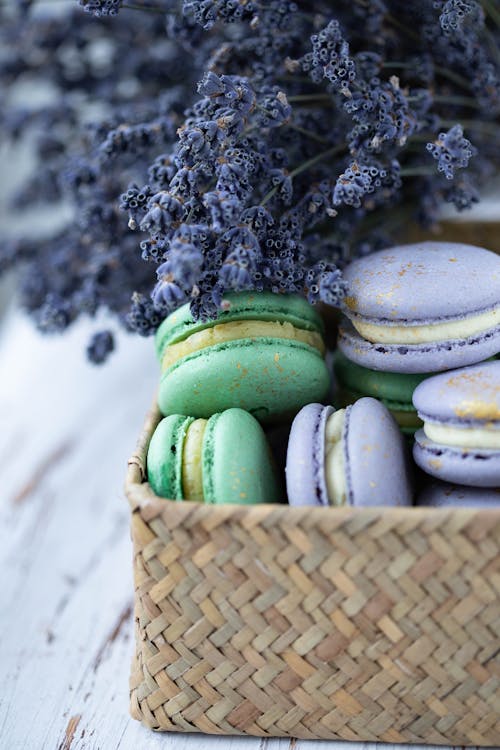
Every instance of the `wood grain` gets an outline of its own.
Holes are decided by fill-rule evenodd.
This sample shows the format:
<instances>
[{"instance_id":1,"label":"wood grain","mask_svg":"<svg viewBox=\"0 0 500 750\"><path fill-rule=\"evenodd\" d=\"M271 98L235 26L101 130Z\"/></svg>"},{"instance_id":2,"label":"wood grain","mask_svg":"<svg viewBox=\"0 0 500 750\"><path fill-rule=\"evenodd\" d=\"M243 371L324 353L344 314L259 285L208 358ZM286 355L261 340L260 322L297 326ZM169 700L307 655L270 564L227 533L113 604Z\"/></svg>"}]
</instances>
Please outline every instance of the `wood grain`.
<instances>
[{"instance_id":1,"label":"wood grain","mask_svg":"<svg viewBox=\"0 0 500 750\"><path fill-rule=\"evenodd\" d=\"M13 312L0 333L0 461L2 473L0 504L0 747L12 750L157 750L274 750L375 750L374 744L207 737L151 733L128 716L128 682L132 645L132 576L128 510L122 491L127 456L131 453L156 384L157 370L150 341L125 337L107 367L97 370L86 363L83 352L90 328L81 324L62 339L39 338L20 314Z\"/></svg>"}]
</instances>

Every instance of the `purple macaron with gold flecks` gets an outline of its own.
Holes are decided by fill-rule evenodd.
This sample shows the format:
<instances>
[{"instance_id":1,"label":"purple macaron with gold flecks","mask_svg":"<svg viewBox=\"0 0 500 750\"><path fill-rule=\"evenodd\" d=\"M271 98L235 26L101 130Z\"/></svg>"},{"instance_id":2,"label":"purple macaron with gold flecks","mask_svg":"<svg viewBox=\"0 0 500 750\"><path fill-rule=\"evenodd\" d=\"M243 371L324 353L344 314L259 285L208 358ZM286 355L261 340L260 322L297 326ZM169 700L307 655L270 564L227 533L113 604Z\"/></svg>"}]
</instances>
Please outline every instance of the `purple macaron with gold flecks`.
<instances>
[{"instance_id":1,"label":"purple macaron with gold flecks","mask_svg":"<svg viewBox=\"0 0 500 750\"><path fill-rule=\"evenodd\" d=\"M425 487L419 495L417 501L417 505L421 506L442 507L459 507L490 508L500 506L500 488L483 488L454 485L448 483L436 481Z\"/></svg>"},{"instance_id":2,"label":"purple macaron with gold flecks","mask_svg":"<svg viewBox=\"0 0 500 750\"><path fill-rule=\"evenodd\" d=\"M300 410L293 422L287 452L286 477L288 500L291 505L305 505L406 506L412 504L412 491L404 439L394 419L385 406L375 399L368 397L360 399L350 406L336 411L330 406L310 404Z\"/></svg>"},{"instance_id":3,"label":"purple macaron with gold flecks","mask_svg":"<svg viewBox=\"0 0 500 750\"><path fill-rule=\"evenodd\" d=\"M346 297L344 311L346 316L339 329L339 347L348 358L357 364L371 369L403 373L435 372L462 367L484 360L500 352L500 256L483 248L456 243L424 242L391 248L368 255L353 262L344 270L344 276L350 287L350 294Z\"/></svg>"},{"instance_id":4,"label":"purple macaron with gold flecks","mask_svg":"<svg viewBox=\"0 0 500 750\"><path fill-rule=\"evenodd\" d=\"M437 375L423 381L414 391L413 402L424 425L415 435L415 443L413 451L415 461L425 472L437 478L462 485L482 487L500 487L500 361L495 360Z\"/></svg>"}]
</instances>

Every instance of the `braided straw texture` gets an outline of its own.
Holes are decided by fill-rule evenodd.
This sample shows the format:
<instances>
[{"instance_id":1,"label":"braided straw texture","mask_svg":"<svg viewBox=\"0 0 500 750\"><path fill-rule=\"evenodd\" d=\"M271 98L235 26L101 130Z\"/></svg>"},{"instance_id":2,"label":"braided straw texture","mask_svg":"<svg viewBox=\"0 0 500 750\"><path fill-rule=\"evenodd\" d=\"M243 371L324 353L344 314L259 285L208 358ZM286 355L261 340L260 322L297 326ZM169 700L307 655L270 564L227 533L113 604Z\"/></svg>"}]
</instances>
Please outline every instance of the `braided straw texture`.
<instances>
[{"instance_id":1,"label":"braided straw texture","mask_svg":"<svg viewBox=\"0 0 500 750\"><path fill-rule=\"evenodd\" d=\"M136 649L131 676L131 714L155 730L371 741L500 746L500 510L374 508L370 509L293 508L273 505L239 506L173 502L156 497L145 480L145 457L149 439L160 417L152 411L129 467L126 489L132 511L132 533L134 548Z\"/></svg>"}]
</instances>

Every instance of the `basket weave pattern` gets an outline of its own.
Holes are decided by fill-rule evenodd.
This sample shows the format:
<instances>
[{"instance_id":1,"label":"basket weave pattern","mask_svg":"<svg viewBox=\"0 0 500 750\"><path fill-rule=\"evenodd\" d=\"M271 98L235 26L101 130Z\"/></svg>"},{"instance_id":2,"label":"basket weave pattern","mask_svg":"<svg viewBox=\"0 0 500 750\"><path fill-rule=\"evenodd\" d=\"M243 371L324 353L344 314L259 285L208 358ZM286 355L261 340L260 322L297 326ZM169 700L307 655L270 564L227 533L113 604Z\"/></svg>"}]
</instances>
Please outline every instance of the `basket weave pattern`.
<instances>
[{"instance_id":1,"label":"basket weave pattern","mask_svg":"<svg viewBox=\"0 0 500 750\"><path fill-rule=\"evenodd\" d=\"M500 510L440 509L358 509L290 508L286 506L215 506L158 499L144 480L146 447L160 415L152 412L130 463L126 489L132 510L135 587L136 650L131 677L131 715L158 730L375 741L500 746Z\"/></svg>"}]
</instances>

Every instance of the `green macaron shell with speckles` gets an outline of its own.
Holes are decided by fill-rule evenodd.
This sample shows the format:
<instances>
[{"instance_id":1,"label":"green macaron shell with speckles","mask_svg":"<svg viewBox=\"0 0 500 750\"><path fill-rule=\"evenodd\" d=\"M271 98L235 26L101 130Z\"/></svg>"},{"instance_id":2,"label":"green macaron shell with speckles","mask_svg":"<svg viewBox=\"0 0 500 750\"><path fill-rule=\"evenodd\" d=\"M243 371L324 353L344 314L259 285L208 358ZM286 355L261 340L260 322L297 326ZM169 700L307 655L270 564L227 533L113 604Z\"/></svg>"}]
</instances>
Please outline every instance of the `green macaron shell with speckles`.
<instances>
[{"instance_id":1,"label":"green macaron shell with speckles","mask_svg":"<svg viewBox=\"0 0 500 750\"><path fill-rule=\"evenodd\" d=\"M245 409L264 422L280 421L292 416L307 403L322 401L328 392L330 378L323 356L315 347L297 340L263 336L226 341L191 353L181 358L162 373L158 401L162 414L187 413L196 417L209 418L212 414L234 407ZM214 325L236 321L268 321L287 322L303 330L323 333L322 321L315 309L299 296L247 292L228 295L226 301L229 306L213 321L194 323L187 306L170 315L157 332L157 352L161 360L167 346L182 341L194 333Z\"/></svg>"},{"instance_id":2,"label":"green macaron shell with speckles","mask_svg":"<svg viewBox=\"0 0 500 750\"><path fill-rule=\"evenodd\" d=\"M334 372L337 383L337 400L340 406L344 406L360 398L368 396L379 399L389 410L396 412L404 412L415 417L415 426L401 427L405 433L412 434L421 424L412 401L413 392L422 380L430 376L430 374L406 374L371 370L355 363L348 359L340 350L336 350L333 359Z\"/></svg>"},{"instance_id":3,"label":"green macaron shell with speckles","mask_svg":"<svg viewBox=\"0 0 500 750\"><path fill-rule=\"evenodd\" d=\"M158 399L160 409L164 414L188 412L194 416L208 418L211 414L236 406L248 411L261 421L279 420L293 415L307 403L321 401L327 393L329 385L329 375L324 360L316 349L300 342L270 338L242 339L221 344L198 351L181 359L163 374Z\"/></svg>"},{"instance_id":4,"label":"green macaron shell with speckles","mask_svg":"<svg viewBox=\"0 0 500 750\"><path fill-rule=\"evenodd\" d=\"M405 404L412 407L412 398L413 392L419 383L432 374L406 374L378 371L363 367L349 360L340 350L336 350L334 356L334 368L337 379L351 390L356 391L383 401L387 401L398 405Z\"/></svg>"},{"instance_id":5,"label":"green macaron shell with speckles","mask_svg":"<svg viewBox=\"0 0 500 750\"><path fill-rule=\"evenodd\" d=\"M217 504L251 504L265 502L273 503L282 500L280 490L270 452L262 427L248 412L238 408L233 408L212 416L208 421L203 440L202 459L202 468L204 498L206 503Z\"/></svg>"},{"instance_id":6,"label":"green macaron shell with speckles","mask_svg":"<svg viewBox=\"0 0 500 750\"><path fill-rule=\"evenodd\" d=\"M182 450L184 441L189 425L194 421L193 417L187 417L183 415L175 414L163 419L158 425L150 441L147 457L147 471L149 483L156 494L162 497L179 500L183 499L182 482Z\"/></svg>"}]
</instances>

